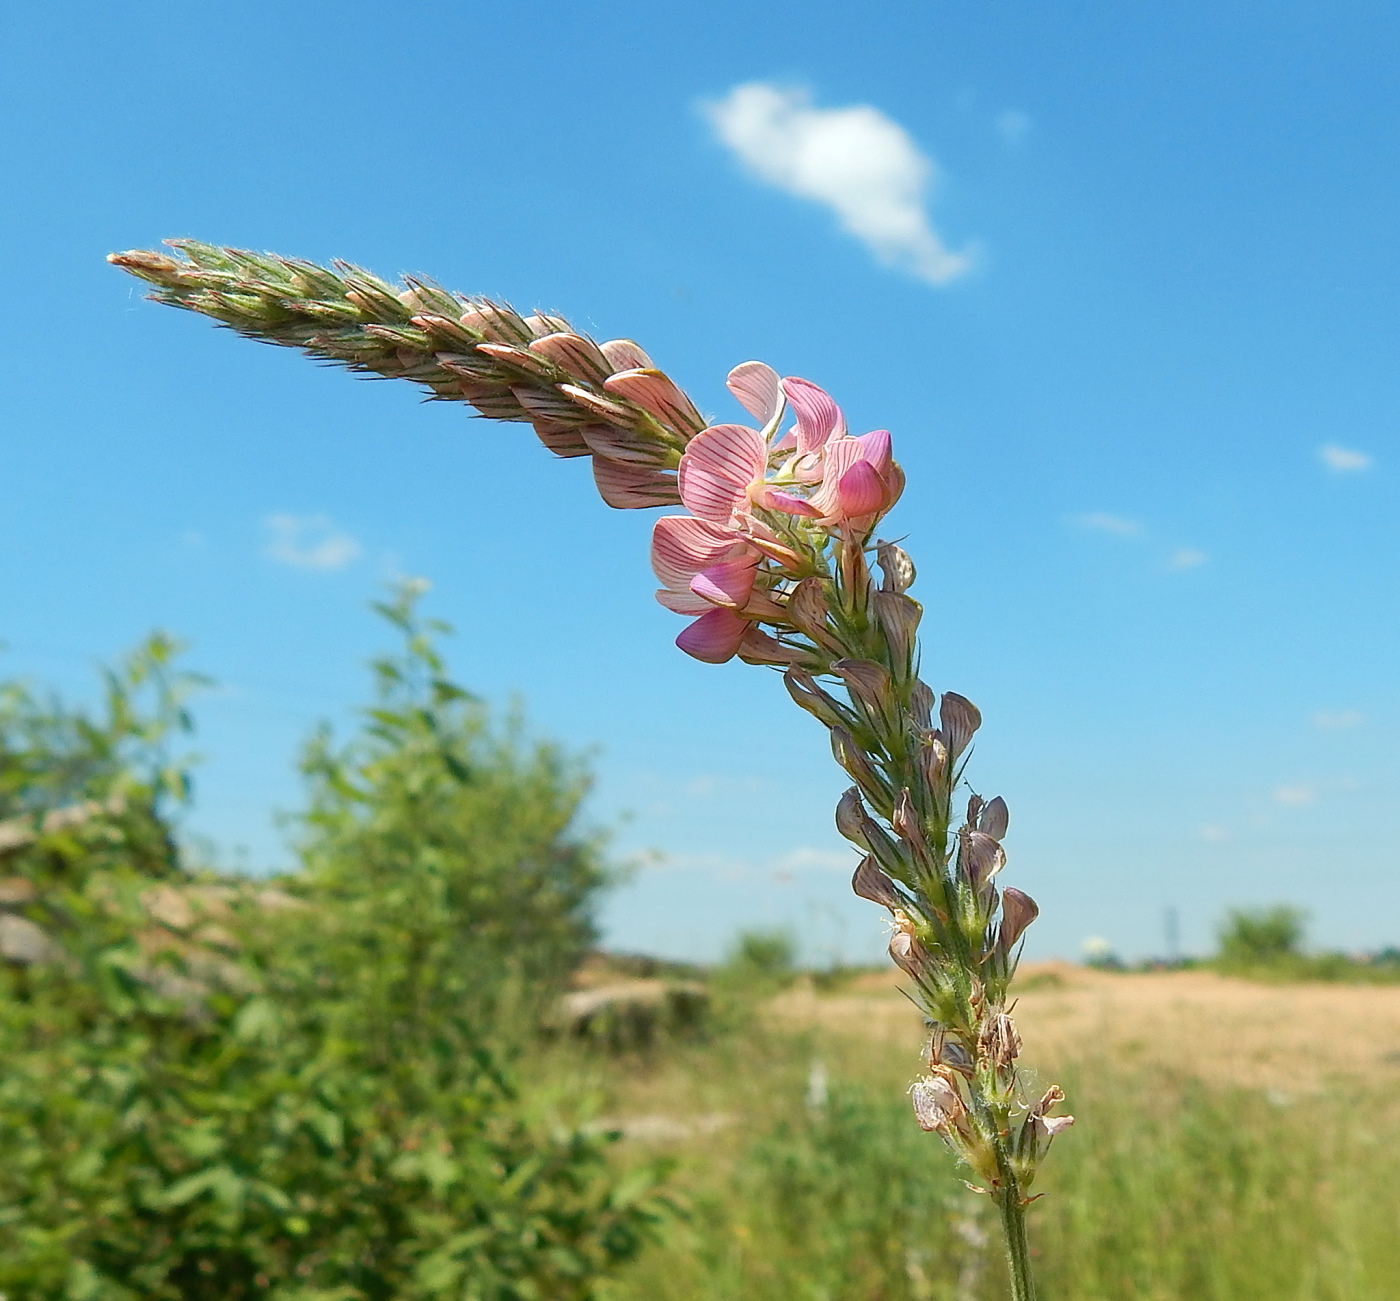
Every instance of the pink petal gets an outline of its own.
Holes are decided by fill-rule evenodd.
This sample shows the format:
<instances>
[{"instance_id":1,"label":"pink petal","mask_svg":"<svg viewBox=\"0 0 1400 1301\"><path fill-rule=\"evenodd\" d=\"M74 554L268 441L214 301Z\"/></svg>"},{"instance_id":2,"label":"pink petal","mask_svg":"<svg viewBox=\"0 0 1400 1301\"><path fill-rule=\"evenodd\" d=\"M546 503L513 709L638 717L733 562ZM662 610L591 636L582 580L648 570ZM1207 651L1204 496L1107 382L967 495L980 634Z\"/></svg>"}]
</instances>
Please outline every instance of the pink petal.
<instances>
[{"instance_id":1,"label":"pink petal","mask_svg":"<svg viewBox=\"0 0 1400 1301\"><path fill-rule=\"evenodd\" d=\"M840 514L839 484L843 476L856 464L862 460L862 447L856 438L841 437L828 441L822 452L822 483L810 499L813 506L820 511L823 517L833 517Z\"/></svg>"},{"instance_id":2,"label":"pink petal","mask_svg":"<svg viewBox=\"0 0 1400 1301\"><path fill-rule=\"evenodd\" d=\"M654 468L617 462L595 454L592 462L595 484L601 496L608 505L620 509L640 509L675 504L677 499L677 484L674 478Z\"/></svg>"},{"instance_id":3,"label":"pink petal","mask_svg":"<svg viewBox=\"0 0 1400 1301\"><path fill-rule=\"evenodd\" d=\"M805 499L781 490L769 489L760 494L759 505L788 514L810 518L818 518L820 513Z\"/></svg>"},{"instance_id":4,"label":"pink petal","mask_svg":"<svg viewBox=\"0 0 1400 1301\"><path fill-rule=\"evenodd\" d=\"M779 378L774 370L762 362L750 361L736 366L728 375L726 385L743 406L765 427L778 412L783 400Z\"/></svg>"},{"instance_id":5,"label":"pink petal","mask_svg":"<svg viewBox=\"0 0 1400 1301\"><path fill-rule=\"evenodd\" d=\"M660 604L678 614L693 616L702 615L716 608L714 604L689 591L677 591L666 589L656 591L656 598Z\"/></svg>"},{"instance_id":6,"label":"pink petal","mask_svg":"<svg viewBox=\"0 0 1400 1301\"><path fill-rule=\"evenodd\" d=\"M748 488L766 469L766 448L760 432L743 426L728 424L709 427L692 439L681 459L679 471L679 485L683 504L696 516L726 525L735 508L745 501Z\"/></svg>"},{"instance_id":7,"label":"pink petal","mask_svg":"<svg viewBox=\"0 0 1400 1301\"><path fill-rule=\"evenodd\" d=\"M652 360L641 347L632 340L624 339L616 339L601 344L599 349L609 362L614 373L626 370L651 368L653 364Z\"/></svg>"},{"instance_id":8,"label":"pink petal","mask_svg":"<svg viewBox=\"0 0 1400 1301\"><path fill-rule=\"evenodd\" d=\"M748 622L730 610L722 608L712 608L684 630L676 639L676 645L692 657L708 663L724 663L734 656L749 626Z\"/></svg>"},{"instance_id":9,"label":"pink petal","mask_svg":"<svg viewBox=\"0 0 1400 1301\"><path fill-rule=\"evenodd\" d=\"M861 445L863 458L882 474L889 466L891 458L891 438L888 430L877 430L858 437L854 440Z\"/></svg>"},{"instance_id":10,"label":"pink petal","mask_svg":"<svg viewBox=\"0 0 1400 1301\"><path fill-rule=\"evenodd\" d=\"M820 447L834 434L845 429L841 410L826 392L811 382L797 377L788 377L781 380L783 390L797 418L796 431L797 446L804 454Z\"/></svg>"},{"instance_id":11,"label":"pink petal","mask_svg":"<svg viewBox=\"0 0 1400 1301\"><path fill-rule=\"evenodd\" d=\"M749 559L733 560L712 566L698 573L690 582L690 591L716 605L738 610L745 605L753 591L758 556Z\"/></svg>"},{"instance_id":12,"label":"pink petal","mask_svg":"<svg viewBox=\"0 0 1400 1301\"><path fill-rule=\"evenodd\" d=\"M876 469L867 461L862 459L842 475L838 482L838 497L842 514L849 518L872 514L883 508L886 492L884 483Z\"/></svg>"},{"instance_id":13,"label":"pink petal","mask_svg":"<svg viewBox=\"0 0 1400 1301\"><path fill-rule=\"evenodd\" d=\"M652 568L664 585L676 590L686 590L692 578L700 571L731 557L738 550L746 549L743 538L733 530L705 521L686 516L668 516L657 520L653 530L651 553Z\"/></svg>"}]
</instances>

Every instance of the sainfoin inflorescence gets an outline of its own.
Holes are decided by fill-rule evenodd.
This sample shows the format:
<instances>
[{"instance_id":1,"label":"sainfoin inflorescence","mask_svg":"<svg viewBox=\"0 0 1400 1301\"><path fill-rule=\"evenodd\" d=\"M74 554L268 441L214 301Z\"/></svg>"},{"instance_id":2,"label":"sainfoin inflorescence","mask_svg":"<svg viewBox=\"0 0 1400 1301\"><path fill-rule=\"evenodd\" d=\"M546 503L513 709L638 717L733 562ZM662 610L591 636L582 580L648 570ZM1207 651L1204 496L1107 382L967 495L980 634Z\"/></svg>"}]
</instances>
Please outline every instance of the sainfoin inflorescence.
<instances>
[{"instance_id":1,"label":"sainfoin inflorescence","mask_svg":"<svg viewBox=\"0 0 1400 1301\"><path fill-rule=\"evenodd\" d=\"M456 295L418 278L399 288L347 263L327 269L311 263L181 240L174 256L145 250L111 256L111 261L156 286L157 300L203 314L245 335L379 376L412 380L437 400L465 402L487 418L531 423L543 444L559 456L591 458L595 485L606 504L621 509L683 507L655 521L650 552L662 605L690 619L676 641L687 654L712 664L739 659L780 668L792 699L827 728L834 756L853 782L836 807L836 827L860 852L852 887L890 915L889 955L907 977L928 1029L923 1069L909 1089L914 1122L942 1139L967 1168L968 1183L997 1202L1005 1234L1013 1298L1034 1297L1024 1218L1028 1188L1052 1139L1073 1121L1053 1111L1065 1098L1057 1086L1027 1097L1016 1065L1022 1045L1007 1002L1023 935L1039 911L1027 894L998 884L1006 859L1007 805L971 791L964 774L981 713L961 694L937 694L920 679L917 633L923 608L909 593L916 571L904 549L875 535L905 486L888 430L851 435L839 405L819 386L751 360L731 370L727 384L749 423L707 423L683 391L630 339L593 342L553 314L520 315L502 304Z\"/></svg>"}]
</instances>

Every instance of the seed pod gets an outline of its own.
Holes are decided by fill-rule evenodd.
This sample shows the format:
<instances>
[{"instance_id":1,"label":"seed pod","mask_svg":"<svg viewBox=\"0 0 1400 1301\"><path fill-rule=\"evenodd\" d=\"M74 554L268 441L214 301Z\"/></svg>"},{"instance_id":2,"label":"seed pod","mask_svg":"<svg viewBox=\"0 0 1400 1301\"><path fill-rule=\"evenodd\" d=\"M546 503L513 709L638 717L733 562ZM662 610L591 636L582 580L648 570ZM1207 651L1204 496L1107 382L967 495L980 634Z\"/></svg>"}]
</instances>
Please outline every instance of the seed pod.
<instances>
[{"instance_id":1,"label":"seed pod","mask_svg":"<svg viewBox=\"0 0 1400 1301\"><path fill-rule=\"evenodd\" d=\"M1007 887L1002 894L998 947L1003 954L1008 953L1031 923L1038 917L1039 907L1030 896L1013 887Z\"/></svg>"},{"instance_id":2,"label":"seed pod","mask_svg":"<svg viewBox=\"0 0 1400 1301\"><path fill-rule=\"evenodd\" d=\"M917 726L927 731L932 725L932 712L935 702L935 694L927 684L919 680L914 683L910 693L910 713Z\"/></svg>"},{"instance_id":3,"label":"seed pod","mask_svg":"<svg viewBox=\"0 0 1400 1301\"><path fill-rule=\"evenodd\" d=\"M852 890L859 896L894 911L901 909L907 901L897 888L891 878L881 871L870 855L861 860L852 878Z\"/></svg>"},{"instance_id":4,"label":"seed pod","mask_svg":"<svg viewBox=\"0 0 1400 1301\"><path fill-rule=\"evenodd\" d=\"M830 731L833 754L837 761L858 785L865 796L881 807L889 808L888 788L865 754L858 746L849 732L844 727L834 726Z\"/></svg>"},{"instance_id":5,"label":"seed pod","mask_svg":"<svg viewBox=\"0 0 1400 1301\"><path fill-rule=\"evenodd\" d=\"M784 675L784 681L793 701L828 727L844 727L854 721L849 712L833 697L818 685L810 673L800 668L790 668ZM789 617L792 612L789 604Z\"/></svg>"},{"instance_id":6,"label":"seed pod","mask_svg":"<svg viewBox=\"0 0 1400 1301\"><path fill-rule=\"evenodd\" d=\"M935 793L939 792L946 781L948 769L948 751L940 733L932 731L924 731L920 737L918 756L920 771L927 789Z\"/></svg>"},{"instance_id":7,"label":"seed pod","mask_svg":"<svg viewBox=\"0 0 1400 1301\"><path fill-rule=\"evenodd\" d=\"M940 709L940 730L946 743L951 760L955 763L970 743L973 735L981 723L981 715L974 704L957 693L945 692L942 698Z\"/></svg>"},{"instance_id":8,"label":"seed pod","mask_svg":"<svg viewBox=\"0 0 1400 1301\"><path fill-rule=\"evenodd\" d=\"M887 734L889 730L888 721L897 715L897 704L893 696L891 675L885 667L871 660L853 659L839 659L832 664L832 672L840 676L867 723L880 734Z\"/></svg>"},{"instance_id":9,"label":"seed pod","mask_svg":"<svg viewBox=\"0 0 1400 1301\"><path fill-rule=\"evenodd\" d=\"M861 800L858 788L852 787L843 794L837 805L835 819L838 830L843 837L861 846L866 846L862 825L868 815Z\"/></svg>"},{"instance_id":10,"label":"seed pod","mask_svg":"<svg viewBox=\"0 0 1400 1301\"><path fill-rule=\"evenodd\" d=\"M999 796L988 802L981 811L976 824L979 830L999 841L1005 837L1009 820L1009 811L1003 798Z\"/></svg>"},{"instance_id":11,"label":"seed pod","mask_svg":"<svg viewBox=\"0 0 1400 1301\"><path fill-rule=\"evenodd\" d=\"M1010 1016L1003 1011L995 1013L984 1020L978 1034L978 1052L980 1057L1002 1071L1006 1070L1020 1053L1021 1039Z\"/></svg>"},{"instance_id":12,"label":"seed pod","mask_svg":"<svg viewBox=\"0 0 1400 1301\"><path fill-rule=\"evenodd\" d=\"M959 833L960 845L958 864L961 874L973 887L979 890L990 882L1005 865L1005 854L999 843L980 831L965 829Z\"/></svg>"},{"instance_id":13,"label":"seed pod","mask_svg":"<svg viewBox=\"0 0 1400 1301\"><path fill-rule=\"evenodd\" d=\"M894 543L879 541L877 545L877 562L882 571L883 579L881 590L893 593L904 593L914 582L916 575L914 564L906 552Z\"/></svg>"},{"instance_id":14,"label":"seed pod","mask_svg":"<svg viewBox=\"0 0 1400 1301\"><path fill-rule=\"evenodd\" d=\"M916 634L923 610L912 598L894 592L881 590L871 594L872 610L890 648L891 659L901 680L911 671L916 644Z\"/></svg>"}]
</instances>

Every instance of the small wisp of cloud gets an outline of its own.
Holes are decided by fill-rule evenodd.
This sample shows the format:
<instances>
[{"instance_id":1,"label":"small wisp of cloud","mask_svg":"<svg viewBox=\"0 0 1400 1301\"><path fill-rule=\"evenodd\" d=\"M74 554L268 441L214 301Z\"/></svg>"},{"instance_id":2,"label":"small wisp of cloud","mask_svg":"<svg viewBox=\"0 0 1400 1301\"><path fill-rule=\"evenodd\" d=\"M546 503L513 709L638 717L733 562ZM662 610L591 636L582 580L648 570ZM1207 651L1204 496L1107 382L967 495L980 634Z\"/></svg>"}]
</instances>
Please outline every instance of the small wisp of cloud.
<instances>
[{"instance_id":1,"label":"small wisp of cloud","mask_svg":"<svg viewBox=\"0 0 1400 1301\"><path fill-rule=\"evenodd\" d=\"M1316 800L1318 795L1317 789L1313 786L1298 784L1287 784L1276 787L1273 793L1273 797L1276 803L1290 807L1302 807L1313 804Z\"/></svg>"},{"instance_id":2,"label":"small wisp of cloud","mask_svg":"<svg viewBox=\"0 0 1400 1301\"><path fill-rule=\"evenodd\" d=\"M1014 147L1022 142L1031 128L1031 119L1026 113L1015 109L1006 109L996 117L994 124L998 133L1006 144Z\"/></svg>"},{"instance_id":3,"label":"small wisp of cloud","mask_svg":"<svg viewBox=\"0 0 1400 1301\"><path fill-rule=\"evenodd\" d=\"M1198 549L1186 547L1180 547L1175 550L1168 559L1167 567L1172 570L1179 571L1197 568L1206 563L1208 557L1206 553Z\"/></svg>"},{"instance_id":4,"label":"small wisp of cloud","mask_svg":"<svg viewBox=\"0 0 1400 1301\"><path fill-rule=\"evenodd\" d=\"M757 178L788 193L826 206L835 214L844 230L864 244L882 262L935 286L945 285L966 273L974 265L971 251L953 252L930 223L926 196L939 177L936 163L919 148L906 129L872 105L816 108L808 91L754 81L734 87L726 96L703 107L717 136Z\"/></svg>"},{"instance_id":5,"label":"small wisp of cloud","mask_svg":"<svg viewBox=\"0 0 1400 1301\"><path fill-rule=\"evenodd\" d=\"M1089 512L1070 517L1070 523L1079 528L1125 538L1141 536L1143 529L1142 524L1138 521L1104 512Z\"/></svg>"},{"instance_id":6,"label":"small wisp of cloud","mask_svg":"<svg viewBox=\"0 0 1400 1301\"><path fill-rule=\"evenodd\" d=\"M1319 448L1318 455L1323 464L1331 471L1339 474L1354 473L1370 469L1374 461L1370 454L1329 442Z\"/></svg>"},{"instance_id":7,"label":"small wisp of cloud","mask_svg":"<svg viewBox=\"0 0 1400 1301\"><path fill-rule=\"evenodd\" d=\"M1324 731L1339 731L1353 728L1365 721L1365 716L1358 710L1318 710L1312 714L1311 723L1316 729Z\"/></svg>"},{"instance_id":8,"label":"small wisp of cloud","mask_svg":"<svg viewBox=\"0 0 1400 1301\"><path fill-rule=\"evenodd\" d=\"M362 554L362 548L355 538L335 525L329 517L322 515L299 516L279 513L268 516L264 522L267 538L265 554L275 561L296 568L313 571L333 571L343 568Z\"/></svg>"}]
</instances>

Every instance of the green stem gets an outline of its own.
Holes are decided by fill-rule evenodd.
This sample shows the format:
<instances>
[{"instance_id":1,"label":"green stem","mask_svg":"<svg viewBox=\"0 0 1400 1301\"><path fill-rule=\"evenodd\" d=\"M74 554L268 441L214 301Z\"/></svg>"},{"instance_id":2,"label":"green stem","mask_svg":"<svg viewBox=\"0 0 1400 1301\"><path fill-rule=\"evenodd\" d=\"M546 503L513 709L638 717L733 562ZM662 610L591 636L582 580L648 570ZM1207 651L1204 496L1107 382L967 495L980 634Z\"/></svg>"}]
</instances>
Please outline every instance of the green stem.
<instances>
[{"instance_id":1,"label":"green stem","mask_svg":"<svg viewBox=\"0 0 1400 1301\"><path fill-rule=\"evenodd\" d=\"M999 1191L996 1199L998 1204L1006 1249L1013 1301L1035 1301L1036 1293L1031 1267L1026 1227L1026 1208L1014 1178Z\"/></svg>"}]
</instances>

